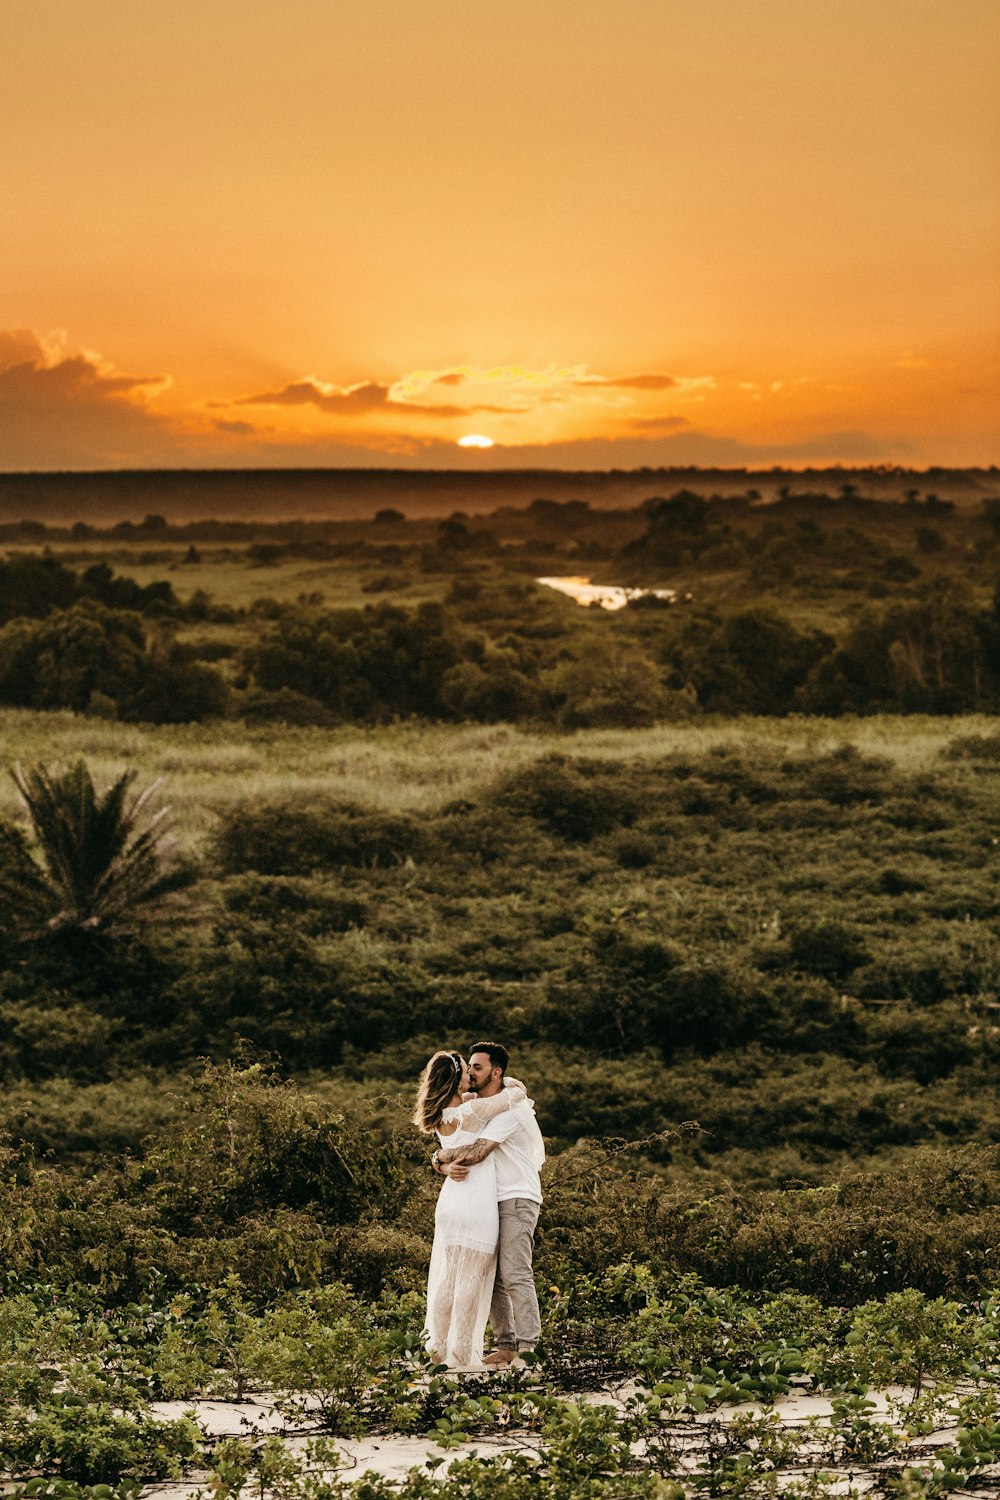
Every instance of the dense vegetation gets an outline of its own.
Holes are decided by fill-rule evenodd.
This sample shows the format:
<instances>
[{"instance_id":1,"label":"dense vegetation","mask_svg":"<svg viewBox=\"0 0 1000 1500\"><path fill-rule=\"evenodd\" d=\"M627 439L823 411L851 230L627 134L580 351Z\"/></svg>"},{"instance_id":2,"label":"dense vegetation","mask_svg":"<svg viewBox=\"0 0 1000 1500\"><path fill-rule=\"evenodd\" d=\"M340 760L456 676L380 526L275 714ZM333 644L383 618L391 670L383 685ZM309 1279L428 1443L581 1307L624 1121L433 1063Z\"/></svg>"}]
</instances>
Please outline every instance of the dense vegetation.
<instances>
[{"instance_id":1,"label":"dense vegetation","mask_svg":"<svg viewBox=\"0 0 1000 1500\"><path fill-rule=\"evenodd\" d=\"M994 711L1000 704L1000 501L987 496L967 511L913 488L901 503L867 498L847 483L839 497L784 488L771 504L760 505L758 491L706 500L684 489L625 511L592 511L586 501L537 499L524 510L410 523L398 510L380 509L372 522L212 523L174 527L155 515L138 527L51 529L32 522L30 538L50 541L50 552L12 551L0 574L0 703L156 722L195 721L218 715L305 724L376 723L411 715L438 721L521 722L577 727L646 724L702 713L813 714ZM673 606L648 595L614 617L581 610L538 584L537 577L583 570L605 582L676 589ZM8 543L29 539L17 526L7 526ZM290 579L309 584L291 593Z\"/></svg>"},{"instance_id":2,"label":"dense vegetation","mask_svg":"<svg viewBox=\"0 0 1000 1500\"><path fill-rule=\"evenodd\" d=\"M0 1259L0 1476L72 1488L212 1467L216 1494L341 1495L263 1440L208 1445L197 1425L156 1415L150 1401L276 1387L291 1414L312 1407L327 1435L384 1429L432 1434L442 1444L519 1425L542 1456L464 1460L448 1482L470 1500L515 1494L530 1472L541 1497L736 1494L825 1493L815 1467L863 1466L881 1491L916 1497L958 1489L1000 1453L996 1390L1000 1224L997 1075L1000 993L996 720L954 715L995 702L997 542L991 514L840 499L815 537L815 499L709 504L679 496L611 517L547 503L485 519L409 523L389 514L346 537L259 536L210 563L171 553L171 527L154 528L162 552L10 557L1 576L0 678L5 759L24 763L0 795L0 1078ZM499 1033L531 1087L551 1149L536 1260L546 1322L540 1368L481 1388L423 1369L417 1344L436 1185L408 1119L414 1079L429 1050ZM597 614L536 586L534 575L582 568L620 582L691 584L692 600ZM833 1416L806 1438L759 1414L707 1425L695 1467L681 1417L793 1390L833 1393ZM621 1408L587 1408L573 1393L635 1380L637 1395ZM435 1494L428 1471L400 1486L362 1480L363 1500ZM892 1429L864 1393L893 1381L905 1387ZM933 1463L919 1443L936 1425L954 1429ZM221 597L186 589L207 568Z\"/></svg>"},{"instance_id":3,"label":"dense vegetation","mask_svg":"<svg viewBox=\"0 0 1000 1500\"><path fill-rule=\"evenodd\" d=\"M0 939L3 1028L0 1063L9 1082L61 1075L101 1088L130 1071L226 1057L245 1042L293 1069L339 1068L410 1080L435 1038L499 1030L519 1049L548 1049L536 1088L546 1109L564 1092L547 1058L555 1055L575 1085L553 1120L566 1141L592 1134L646 1135L693 1117L709 1132L684 1150L707 1170L742 1160L760 1183L815 1176L825 1161L933 1141L991 1139L997 1130L993 1096L973 1098L995 1069L997 1038L996 737L955 733L927 765L912 769L849 745L812 753L799 741L708 747L632 759L593 754L537 752L432 812L354 803L334 796L226 803L211 815L167 922L148 920L112 944L98 936L30 943L11 922ZM25 839L12 831L2 849L16 877ZM41 1146L53 1141L38 1099L30 1123Z\"/></svg>"}]
</instances>

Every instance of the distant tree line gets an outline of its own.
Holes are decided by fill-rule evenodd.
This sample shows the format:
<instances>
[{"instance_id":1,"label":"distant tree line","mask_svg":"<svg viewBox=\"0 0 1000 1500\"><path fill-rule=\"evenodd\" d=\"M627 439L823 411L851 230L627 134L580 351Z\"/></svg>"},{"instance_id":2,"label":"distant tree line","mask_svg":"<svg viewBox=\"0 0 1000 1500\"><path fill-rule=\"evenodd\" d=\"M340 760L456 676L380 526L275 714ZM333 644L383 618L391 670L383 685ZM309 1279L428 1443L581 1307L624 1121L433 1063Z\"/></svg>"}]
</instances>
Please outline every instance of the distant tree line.
<instances>
[{"instance_id":1,"label":"distant tree line","mask_svg":"<svg viewBox=\"0 0 1000 1500\"><path fill-rule=\"evenodd\" d=\"M702 711L725 714L920 712L951 714L1000 708L1000 589L989 608L979 608L958 584L938 581L921 588L914 598L866 608L839 642L820 630L800 629L772 608L635 613L621 628L609 621L574 639L540 639L508 628L497 634L469 622L455 605L424 604L413 610L383 602L357 609L331 611L309 606L286 606L239 659L235 693L215 667L197 659L196 649L175 641L169 622L84 595L65 607L10 619L0 629L0 702L19 707L72 710L131 720L180 723L232 712L257 721L377 723L400 717L489 722L535 720L567 727L638 726Z\"/></svg>"},{"instance_id":2,"label":"distant tree line","mask_svg":"<svg viewBox=\"0 0 1000 1500\"><path fill-rule=\"evenodd\" d=\"M940 567L939 557L956 546L945 534L953 507L931 495L889 507L846 492L838 498L787 494L774 505L756 507L752 493L711 503L683 489L668 497L652 497L637 511L600 516L583 501L535 500L526 510L473 520L458 511L409 545L361 538L335 543L316 534L293 542L254 542L242 560L253 568L274 565L291 549L346 553L388 570L360 580L362 591L375 596L399 588L402 565L448 574L452 583L445 602L405 606L382 599L360 608L329 610L319 594L289 604L260 599L246 612L215 606L201 593L182 604L166 580L142 585L98 561L76 570L47 555L15 555L0 563L0 703L36 709L66 709L134 721L187 722L219 715L302 724L375 723L405 716L447 721L529 721L565 727L639 726L696 713L813 714L995 711L1000 705L1000 588L987 606L963 577ZM673 610L647 596L615 617L575 618L523 576L545 566L546 548L607 551L614 535L618 568L640 580L685 565L706 576L728 571L744 581L727 606L692 603ZM775 597L794 583L807 598L846 588L860 594L864 605L837 634L791 620ZM233 623L248 620L252 639L197 649L176 639L175 624L205 617ZM976 524L988 568L1000 506L987 503ZM408 525L400 512L382 510L372 525L379 537ZM155 537L168 523L153 515L140 528ZM522 541L498 543L504 527L520 528ZM866 507L880 524L865 527Z\"/></svg>"}]
</instances>

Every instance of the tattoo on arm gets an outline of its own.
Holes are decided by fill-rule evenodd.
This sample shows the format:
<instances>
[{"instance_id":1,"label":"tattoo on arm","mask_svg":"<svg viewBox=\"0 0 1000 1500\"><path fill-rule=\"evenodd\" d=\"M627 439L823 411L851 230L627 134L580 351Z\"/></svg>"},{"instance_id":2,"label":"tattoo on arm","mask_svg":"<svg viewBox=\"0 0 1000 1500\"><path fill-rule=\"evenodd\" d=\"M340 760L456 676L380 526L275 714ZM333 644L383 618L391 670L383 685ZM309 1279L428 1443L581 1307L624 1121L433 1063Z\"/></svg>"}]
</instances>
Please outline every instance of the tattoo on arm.
<instances>
[{"instance_id":1,"label":"tattoo on arm","mask_svg":"<svg viewBox=\"0 0 1000 1500\"><path fill-rule=\"evenodd\" d=\"M475 1164L482 1161L497 1148L499 1142L484 1139L480 1139L468 1145L439 1152L438 1159L441 1164L448 1164L457 1162L467 1165Z\"/></svg>"}]
</instances>

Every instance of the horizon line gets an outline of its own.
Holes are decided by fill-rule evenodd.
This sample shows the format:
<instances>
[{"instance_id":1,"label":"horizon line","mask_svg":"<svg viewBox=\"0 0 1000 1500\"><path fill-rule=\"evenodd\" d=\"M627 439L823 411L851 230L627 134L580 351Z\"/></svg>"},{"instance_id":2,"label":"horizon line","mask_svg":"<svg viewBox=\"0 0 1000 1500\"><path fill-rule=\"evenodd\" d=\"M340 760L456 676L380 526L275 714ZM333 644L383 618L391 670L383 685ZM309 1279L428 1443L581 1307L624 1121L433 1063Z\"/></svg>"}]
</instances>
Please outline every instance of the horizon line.
<instances>
[{"instance_id":1,"label":"horizon line","mask_svg":"<svg viewBox=\"0 0 1000 1500\"><path fill-rule=\"evenodd\" d=\"M137 466L113 468L0 469L0 483L9 479L101 478L148 476L240 476L331 475L354 476L399 475L408 479L453 477L465 480L478 478L579 476L606 478L671 474L725 474L768 477L783 474L796 475L850 473L880 475L961 473L966 474L991 474L1000 472L1000 463L963 465L931 464L922 467L887 462L853 463L834 462L801 466L771 465L765 466L679 464L606 469L527 467L452 468L448 467L402 468L389 465L367 466L307 465L277 466Z\"/></svg>"}]
</instances>

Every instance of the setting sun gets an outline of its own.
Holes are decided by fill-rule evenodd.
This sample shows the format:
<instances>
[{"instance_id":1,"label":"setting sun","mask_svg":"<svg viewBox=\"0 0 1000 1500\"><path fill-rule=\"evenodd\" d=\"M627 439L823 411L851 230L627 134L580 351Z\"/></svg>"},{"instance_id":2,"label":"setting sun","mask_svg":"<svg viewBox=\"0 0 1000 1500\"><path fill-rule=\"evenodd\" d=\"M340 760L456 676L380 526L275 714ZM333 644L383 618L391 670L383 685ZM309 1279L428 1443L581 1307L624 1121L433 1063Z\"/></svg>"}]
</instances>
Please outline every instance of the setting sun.
<instances>
[{"instance_id":1,"label":"setting sun","mask_svg":"<svg viewBox=\"0 0 1000 1500\"><path fill-rule=\"evenodd\" d=\"M464 448L487 449L494 446L494 440L488 436L477 434L469 434L458 439L458 445Z\"/></svg>"}]
</instances>

